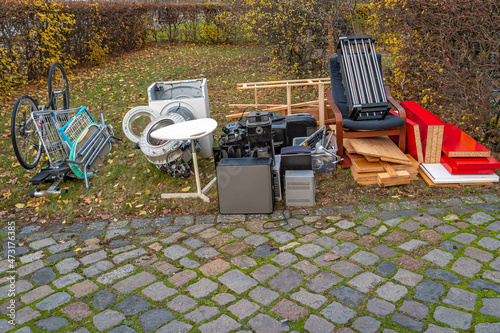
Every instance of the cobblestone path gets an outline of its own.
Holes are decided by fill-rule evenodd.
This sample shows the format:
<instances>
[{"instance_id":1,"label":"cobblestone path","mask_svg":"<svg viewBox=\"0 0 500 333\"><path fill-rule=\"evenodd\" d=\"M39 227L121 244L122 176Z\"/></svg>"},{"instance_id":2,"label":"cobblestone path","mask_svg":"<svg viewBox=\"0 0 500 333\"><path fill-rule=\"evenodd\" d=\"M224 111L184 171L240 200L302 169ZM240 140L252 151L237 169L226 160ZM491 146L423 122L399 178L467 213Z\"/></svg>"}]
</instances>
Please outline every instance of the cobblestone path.
<instances>
[{"instance_id":1,"label":"cobblestone path","mask_svg":"<svg viewBox=\"0 0 500 333\"><path fill-rule=\"evenodd\" d=\"M8 227L2 228L3 248L0 264L0 332L108 332L119 333L142 332L214 332L318 332L385 332L470 332L493 333L500 331L500 197L493 195L475 196L422 202L408 201L369 205L336 207L285 212L287 225L267 230L284 216L280 211L270 215L212 215L59 225L42 232L37 225L17 229L15 235L15 289L12 283L7 251L13 246L8 241ZM10 322L9 313L15 315L15 326ZM16 297L8 295L13 289Z\"/></svg>"}]
</instances>

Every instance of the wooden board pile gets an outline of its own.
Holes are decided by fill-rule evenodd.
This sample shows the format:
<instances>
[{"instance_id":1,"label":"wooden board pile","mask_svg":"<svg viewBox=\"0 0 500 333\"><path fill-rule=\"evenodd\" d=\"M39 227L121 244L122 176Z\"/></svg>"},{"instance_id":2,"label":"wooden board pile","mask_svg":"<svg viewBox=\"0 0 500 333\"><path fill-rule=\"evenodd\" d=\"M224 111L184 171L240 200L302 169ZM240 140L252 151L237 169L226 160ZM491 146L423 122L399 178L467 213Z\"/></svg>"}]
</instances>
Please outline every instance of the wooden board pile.
<instances>
[{"instance_id":1,"label":"wooden board pile","mask_svg":"<svg viewBox=\"0 0 500 333\"><path fill-rule=\"evenodd\" d=\"M407 152L420 162L420 174L426 183L430 186L482 185L500 181L494 170L500 168L500 163L493 158L490 151L464 132L454 125L445 123L439 118L413 101L400 103L406 111L407 119Z\"/></svg>"},{"instance_id":2,"label":"wooden board pile","mask_svg":"<svg viewBox=\"0 0 500 333\"><path fill-rule=\"evenodd\" d=\"M386 137L361 138L344 139L344 146L351 161L351 173L353 177L359 184L366 185L377 183L380 187L408 184L412 180L417 179L418 169L419 163L410 155L405 155L392 140Z\"/></svg>"}]
</instances>

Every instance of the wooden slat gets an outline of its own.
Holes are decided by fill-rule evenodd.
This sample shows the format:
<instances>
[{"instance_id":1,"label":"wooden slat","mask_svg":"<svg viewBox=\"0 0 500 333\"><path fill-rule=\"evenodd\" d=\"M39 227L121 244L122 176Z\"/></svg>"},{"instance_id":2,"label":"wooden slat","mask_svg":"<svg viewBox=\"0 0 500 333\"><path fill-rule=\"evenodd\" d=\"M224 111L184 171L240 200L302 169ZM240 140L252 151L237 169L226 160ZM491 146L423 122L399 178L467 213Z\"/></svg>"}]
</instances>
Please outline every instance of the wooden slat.
<instances>
[{"instance_id":1,"label":"wooden slat","mask_svg":"<svg viewBox=\"0 0 500 333\"><path fill-rule=\"evenodd\" d=\"M356 170L361 173L370 172L376 172L380 173L385 171L381 164L378 162L368 162L364 156L356 154L347 154L347 155L352 162L352 167L357 169ZM406 155L412 164L413 165L395 164L390 164L393 169L397 171L400 170L406 170L412 173L417 173L419 164L411 155L408 154Z\"/></svg>"},{"instance_id":2,"label":"wooden slat","mask_svg":"<svg viewBox=\"0 0 500 333\"><path fill-rule=\"evenodd\" d=\"M381 160L396 163L406 164L411 165L412 163L393 141L387 136L382 137L362 138L351 138L351 144L358 154L366 155L374 157L379 157Z\"/></svg>"},{"instance_id":3,"label":"wooden slat","mask_svg":"<svg viewBox=\"0 0 500 333\"><path fill-rule=\"evenodd\" d=\"M442 126L438 126L437 135L435 144L434 149L434 154L433 163L439 163L442 151L442 147L444 131L444 125Z\"/></svg>"},{"instance_id":4,"label":"wooden slat","mask_svg":"<svg viewBox=\"0 0 500 333\"><path fill-rule=\"evenodd\" d=\"M253 89L275 88L289 87L310 86L322 85L326 84L330 85L330 79L326 80L328 81L320 81L309 83L311 82L303 81L295 83L291 82L283 82L274 84L270 82L266 82L261 85L253 85L249 83L245 86L242 85L237 87L238 90Z\"/></svg>"},{"instance_id":5,"label":"wooden slat","mask_svg":"<svg viewBox=\"0 0 500 333\"><path fill-rule=\"evenodd\" d=\"M381 159L377 157L373 157L371 156L365 155L364 157L366 158L368 162L379 162L380 160Z\"/></svg>"},{"instance_id":6,"label":"wooden slat","mask_svg":"<svg viewBox=\"0 0 500 333\"><path fill-rule=\"evenodd\" d=\"M382 187L388 186L392 186L408 184L410 183L410 175L407 171L403 170L404 171L397 171L395 176L392 176L388 173L379 173L377 176L377 184Z\"/></svg>"},{"instance_id":7,"label":"wooden slat","mask_svg":"<svg viewBox=\"0 0 500 333\"><path fill-rule=\"evenodd\" d=\"M384 161L380 161L380 163L384 169L390 177L397 177L398 175L394 169L388 163Z\"/></svg>"},{"instance_id":8,"label":"wooden slat","mask_svg":"<svg viewBox=\"0 0 500 333\"><path fill-rule=\"evenodd\" d=\"M344 138L343 141L343 145L347 153L351 154L355 154L356 152L354 148L352 146L350 142L350 139L346 138Z\"/></svg>"},{"instance_id":9,"label":"wooden slat","mask_svg":"<svg viewBox=\"0 0 500 333\"><path fill-rule=\"evenodd\" d=\"M382 173L380 172L361 173L357 172L355 168L351 168L351 174L353 177L357 182L362 181L369 181L376 182L377 180L377 176ZM417 180L418 178L418 170L413 171L415 172L407 172L410 176L410 180Z\"/></svg>"}]
</instances>

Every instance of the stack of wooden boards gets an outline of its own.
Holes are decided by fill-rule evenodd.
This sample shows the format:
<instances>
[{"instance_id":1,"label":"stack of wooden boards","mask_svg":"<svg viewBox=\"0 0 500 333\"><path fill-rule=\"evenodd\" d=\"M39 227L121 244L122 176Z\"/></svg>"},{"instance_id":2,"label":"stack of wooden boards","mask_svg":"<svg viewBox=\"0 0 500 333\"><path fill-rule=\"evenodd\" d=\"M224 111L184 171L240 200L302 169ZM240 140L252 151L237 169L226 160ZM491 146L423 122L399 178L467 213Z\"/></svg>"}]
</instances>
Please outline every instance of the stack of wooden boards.
<instances>
[{"instance_id":1,"label":"stack of wooden boards","mask_svg":"<svg viewBox=\"0 0 500 333\"><path fill-rule=\"evenodd\" d=\"M500 167L500 163L493 158L490 151L464 132L454 125L445 123L439 118L413 101L401 102L406 112L407 118L407 152L420 162L420 174L429 186L449 186L486 184L499 181L499 177L493 172Z\"/></svg>"},{"instance_id":2,"label":"stack of wooden boards","mask_svg":"<svg viewBox=\"0 0 500 333\"><path fill-rule=\"evenodd\" d=\"M407 184L412 180L417 179L418 169L418 162L410 155L405 155L392 140L385 136L381 137L344 139L344 146L352 163L351 170L352 177L360 184L366 185L377 183L380 187Z\"/></svg>"}]
</instances>

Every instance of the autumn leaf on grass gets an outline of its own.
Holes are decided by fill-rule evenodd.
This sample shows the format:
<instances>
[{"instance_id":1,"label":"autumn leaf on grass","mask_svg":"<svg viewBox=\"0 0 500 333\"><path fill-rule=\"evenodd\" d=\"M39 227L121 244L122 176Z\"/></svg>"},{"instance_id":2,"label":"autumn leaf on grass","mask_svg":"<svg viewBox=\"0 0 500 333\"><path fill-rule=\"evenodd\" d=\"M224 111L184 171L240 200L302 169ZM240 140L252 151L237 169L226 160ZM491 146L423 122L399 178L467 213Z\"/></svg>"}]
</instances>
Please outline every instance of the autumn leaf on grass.
<instances>
[{"instance_id":1,"label":"autumn leaf on grass","mask_svg":"<svg viewBox=\"0 0 500 333\"><path fill-rule=\"evenodd\" d=\"M182 192L186 192L190 190L191 187L189 186L181 189Z\"/></svg>"},{"instance_id":2,"label":"autumn leaf on grass","mask_svg":"<svg viewBox=\"0 0 500 333\"><path fill-rule=\"evenodd\" d=\"M25 204L23 203L18 203L14 205L16 206L15 207L20 209L25 207Z\"/></svg>"}]
</instances>

